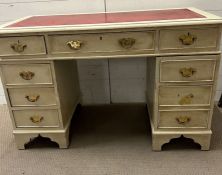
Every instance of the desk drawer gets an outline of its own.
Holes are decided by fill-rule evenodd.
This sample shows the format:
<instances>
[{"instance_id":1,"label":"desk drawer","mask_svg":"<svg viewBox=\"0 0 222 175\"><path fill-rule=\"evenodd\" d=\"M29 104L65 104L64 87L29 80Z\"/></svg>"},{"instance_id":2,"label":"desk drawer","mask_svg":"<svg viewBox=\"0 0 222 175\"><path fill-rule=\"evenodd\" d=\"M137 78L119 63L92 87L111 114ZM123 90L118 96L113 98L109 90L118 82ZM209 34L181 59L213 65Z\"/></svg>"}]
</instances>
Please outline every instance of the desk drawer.
<instances>
[{"instance_id":1,"label":"desk drawer","mask_svg":"<svg viewBox=\"0 0 222 175\"><path fill-rule=\"evenodd\" d=\"M160 63L160 82L184 82L205 81L214 81L214 78L216 63L217 56L212 56L208 55L206 56L189 56L173 57L166 59L161 60Z\"/></svg>"},{"instance_id":2,"label":"desk drawer","mask_svg":"<svg viewBox=\"0 0 222 175\"><path fill-rule=\"evenodd\" d=\"M16 106L49 106L56 105L56 99L55 92L54 88L8 88L9 98L10 98L11 106L15 107Z\"/></svg>"},{"instance_id":3,"label":"desk drawer","mask_svg":"<svg viewBox=\"0 0 222 175\"><path fill-rule=\"evenodd\" d=\"M22 85L41 84L52 84L53 82L52 77L50 64L13 64L9 65L2 65L2 70L6 85Z\"/></svg>"},{"instance_id":4,"label":"desk drawer","mask_svg":"<svg viewBox=\"0 0 222 175\"><path fill-rule=\"evenodd\" d=\"M42 36L26 36L22 37L1 37L0 40L0 56L5 56L22 55L33 55L46 54L46 50L45 46L44 37Z\"/></svg>"},{"instance_id":5,"label":"desk drawer","mask_svg":"<svg viewBox=\"0 0 222 175\"><path fill-rule=\"evenodd\" d=\"M14 110L13 113L16 127L20 128L21 127L59 127L59 115L57 110L53 109L45 110L41 110L34 109L30 110Z\"/></svg>"},{"instance_id":6,"label":"desk drawer","mask_svg":"<svg viewBox=\"0 0 222 175\"><path fill-rule=\"evenodd\" d=\"M158 128L207 128L209 115L209 111L207 110L198 110L196 111L160 111L159 114L159 119Z\"/></svg>"},{"instance_id":7,"label":"desk drawer","mask_svg":"<svg viewBox=\"0 0 222 175\"><path fill-rule=\"evenodd\" d=\"M49 41L51 49L50 49L52 54L67 53L74 53L76 54L105 52L133 51L154 51L154 32L124 32L122 33L110 33L92 34L70 35L50 35L49 37Z\"/></svg>"},{"instance_id":8,"label":"desk drawer","mask_svg":"<svg viewBox=\"0 0 222 175\"><path fill-rule=\"evenodd\" d=\"M218 38L219 30L218 28L208 27L207 27L200 29L194 28L174 29L164 29L160 31L159 50L162 52L173 52L202 51L212 51L217 50L217 42Z\"/></svg>"},{"instance_id":9,"label":"desk drawer","mask_svg":"<svg viewBox=\"0 0 222 175\"><path fill-rule=\"evenodd\" d=\"M181 106L179 105L186 106L198 106L205 105L203 106L210 105L211 100L212 86L207 86L201 85L203 86L160 86L159 89L159 105L166 106Z\"/></svg>"}]
</instances>

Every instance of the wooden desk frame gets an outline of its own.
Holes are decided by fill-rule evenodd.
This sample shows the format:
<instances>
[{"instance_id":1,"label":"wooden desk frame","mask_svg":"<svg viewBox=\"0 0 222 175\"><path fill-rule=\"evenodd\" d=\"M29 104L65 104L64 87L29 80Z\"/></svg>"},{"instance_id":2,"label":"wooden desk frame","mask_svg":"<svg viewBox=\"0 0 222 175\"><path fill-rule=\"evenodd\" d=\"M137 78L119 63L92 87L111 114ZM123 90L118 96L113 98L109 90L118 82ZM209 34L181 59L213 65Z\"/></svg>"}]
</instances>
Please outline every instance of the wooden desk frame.
<instances>
[{"instance_id":1,"label":"wooden desk frame","mask_svg":"<svg viewBox=\"0 0 222 175\"><path fill-rule=\"evenodd\" d=\"M25 149L25 144L37 136L47 137L58 143L60 148L67 148L69 144L69 128L71 119L77 105L81 101L76 60L81 59L102 59L106 57L112 58L147 57L147 104L152 130L152 144L153 150L160 151L163 144L182 135L193 140L201 145L201 150L208 150L210 146L211 130L211 125L214 103L214 98L220 59L221 18L194 8L186 8L204 17L205 18L162 20L90 24L23 27L9 27L30 17L28 17L3 25L0 29L0 55L1 75L8 106L13 125L13 132L19 149ZM84 41L82 49L70 50L63 42L72 38L75 42L79 38ZM121 36L125 39L133 38L136 44L127 48L120 47L115 39ZM192 34L192 42L179 39L178 33L186 35L186 40ZM167 104L160 105L162 99L170 98ZM173 90L177 95L170 91L166 94L167 88L179 87ZM162 82L162 76L166 74L166 80ZM193 92L186 95L188 89ZM45 91L55 94L50 96ZM19 47L25 47L18 52ZM33 92L44 93L39 95ZM15 45L10 47L10 42ZM181 67L183 63L186 67Z\"/></svg>"}]
</instances>

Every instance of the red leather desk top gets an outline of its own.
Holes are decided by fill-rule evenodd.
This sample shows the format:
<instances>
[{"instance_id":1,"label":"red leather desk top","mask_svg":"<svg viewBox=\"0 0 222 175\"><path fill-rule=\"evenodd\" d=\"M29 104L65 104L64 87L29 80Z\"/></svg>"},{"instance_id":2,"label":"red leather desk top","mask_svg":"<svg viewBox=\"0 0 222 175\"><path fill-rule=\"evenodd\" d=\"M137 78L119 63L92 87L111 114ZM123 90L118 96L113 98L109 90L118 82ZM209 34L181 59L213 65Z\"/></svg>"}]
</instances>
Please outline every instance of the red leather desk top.
<instances>
[{"instance_id":1,"label":"red leather desk top","mask_svg":"<svg viewBox=\"0 0 222 175\"><path fill-rule=\"evenodd\" d=\"M188 9L170 9L166 10L162 10L140 11L128 12L106 13L84 14L67 15L63 15L41 16L33 16L18 22L16 22L5 27L27 27L50 26L70 25L93 24L111 23L132 22L150 21L167 20L187 19L198 18L206 18L206 17L202 15Z\"/></svg>"}]
</instances>

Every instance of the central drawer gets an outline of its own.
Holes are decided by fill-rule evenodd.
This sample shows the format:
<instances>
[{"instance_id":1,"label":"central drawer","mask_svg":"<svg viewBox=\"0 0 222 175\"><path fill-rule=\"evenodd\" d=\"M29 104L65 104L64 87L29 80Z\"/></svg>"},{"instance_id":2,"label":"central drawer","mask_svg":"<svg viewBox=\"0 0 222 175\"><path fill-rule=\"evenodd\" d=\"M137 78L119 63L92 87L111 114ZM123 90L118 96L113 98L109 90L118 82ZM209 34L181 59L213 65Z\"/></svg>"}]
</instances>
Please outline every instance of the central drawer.
<instances>
[{"instance_id":1,"label":"central drawer","mask_svg":"<svg viewBox=\"0 0 222 175\"><path fill-rule=\"evenodd\" d=\"M158 128L178 128L176 129L183 128L207 128L209 115L209 111L207 110L200 110L192 111L186 110L188 111L160 111L159 113L159 117Z\"/></svg>"},{"instance_id":2,"label":"central drawer","mask_svg":"<svg viewBox=\"0 0 222 175\"><path fill-rule=\"evenodd\" d=\"M39 88L8 88L8 92L11 104L12 107L21 106L49 106L56 105L56 97L54 88L43 88L37 87Z\"/></svg>"},{"instance_id":3,"label":"central drawer","mask_svg":"<svg viewBox=\"0 0 222 175\"><path fill-rule=\"evenodd\" d=\"M50 64L9 64L7 65L2 65L2 70L6 85L21 85L40 84L53 84L52 75Z\"/></svg>"},{"instance_id":4,"label":"central drawer","mask_svg":"<svg viewBox=\"0 0 222 175\"><path fill-rule=\"evenodd\" d=\"M113 52L128 51L126 52L135 51L154 51L154 32L152 31L145 31L141 32L122 32L112 33L90 34L81 34L53 35L49 35L50 50L52 54L71 53L80 54L86 53L109 52Z\"/></svg>"},{"instance_id":5,"label":"central drawer","mask_svg":"<svg viewBox=\"0 0 222 175\"><path fill-rule=\"evenodd\" d=\"M17 128L28 127L59 127L59 115L57 110L55 109L45 109L43 110L33 109L31 110L14 110L13 112L14 116L15 124Z\"/></svg>"},{"instance_id":6,"label":"central drawer","mask_svg":"<svg viewBox=\"0 0 222 175\"><path fill-rule=\"evenodd\" d=\"M162 106L209 106L211 101L212 87L213 86L207 85L202 85L198 86L160 86L159 89L159 105Z\"/></svg>"}]
</instances>

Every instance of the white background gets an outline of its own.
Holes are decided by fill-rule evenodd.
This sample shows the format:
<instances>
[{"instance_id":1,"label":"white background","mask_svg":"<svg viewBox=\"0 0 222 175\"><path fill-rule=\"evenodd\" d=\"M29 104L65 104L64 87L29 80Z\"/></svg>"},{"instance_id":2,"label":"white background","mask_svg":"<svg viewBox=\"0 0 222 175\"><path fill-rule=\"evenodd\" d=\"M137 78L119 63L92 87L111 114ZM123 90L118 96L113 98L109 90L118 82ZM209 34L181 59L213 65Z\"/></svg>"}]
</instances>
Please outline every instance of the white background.
<instances>
[{"instance_id":1,"label":"white background","mask_svg":"<svg viewBox=\"0 0 222 175\"><path fill-rule=\"evenodd\" d=\"M146 69L145 58L129 59L112 59L106 58L102 60L82 61L78 61L78 65L81 89L84 103L87 104L118 102L145 102L145 89ZM81 13L110 12L119 11L138 10L153 9L185 7L195 7L212 13L217 15L222 16L222 0L157 0L153 1L147 0L0 0L0 24L2 24L25 16L34 15L59 14ZM220 66L220 72L215 101L218 100L222 91L222 63ZM0 104L4 104L6 103L3 90L0 83Z\"/></svg>"}]
</instances>

